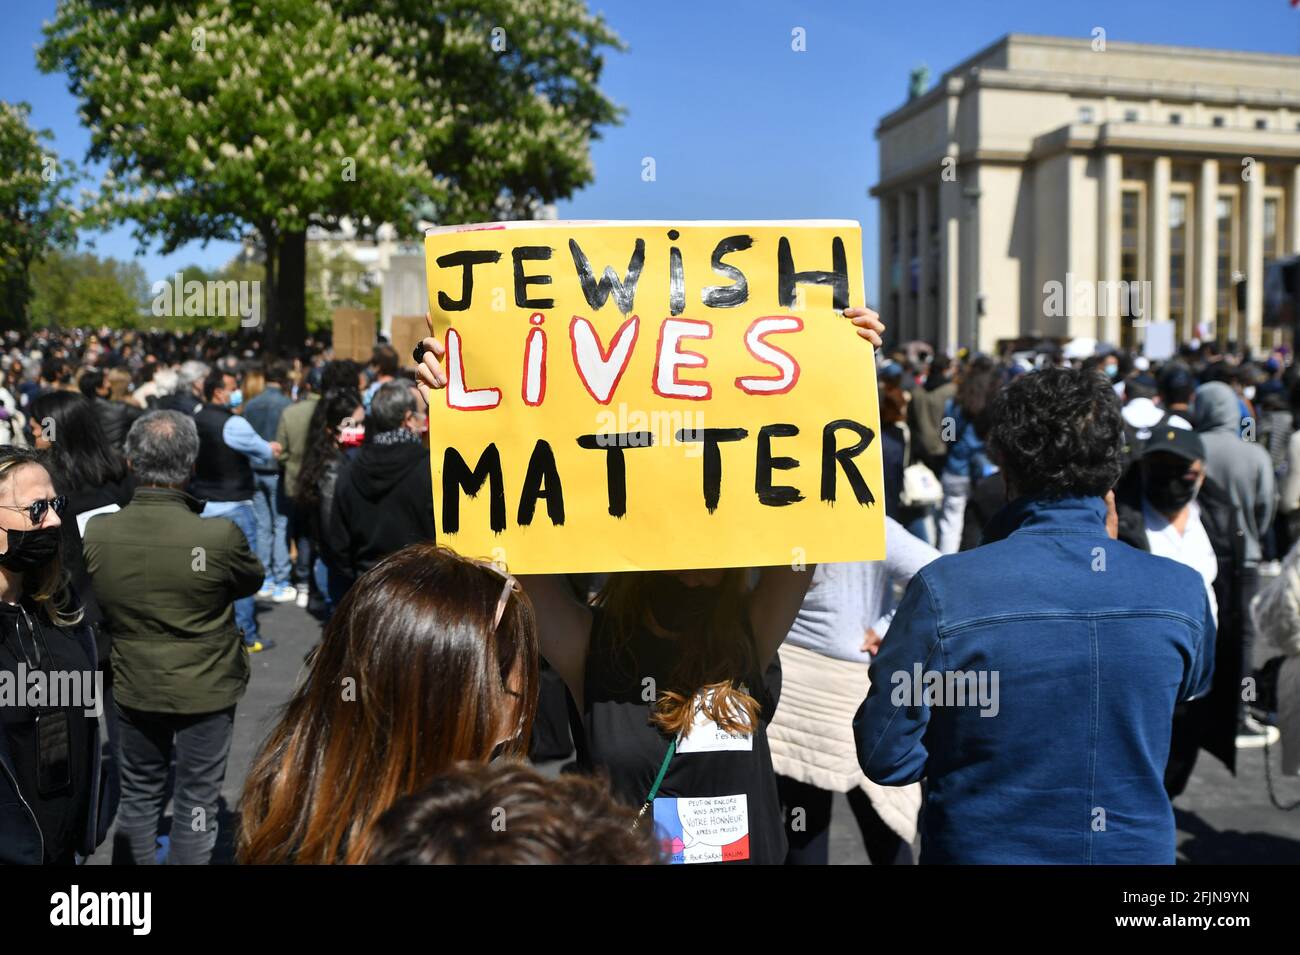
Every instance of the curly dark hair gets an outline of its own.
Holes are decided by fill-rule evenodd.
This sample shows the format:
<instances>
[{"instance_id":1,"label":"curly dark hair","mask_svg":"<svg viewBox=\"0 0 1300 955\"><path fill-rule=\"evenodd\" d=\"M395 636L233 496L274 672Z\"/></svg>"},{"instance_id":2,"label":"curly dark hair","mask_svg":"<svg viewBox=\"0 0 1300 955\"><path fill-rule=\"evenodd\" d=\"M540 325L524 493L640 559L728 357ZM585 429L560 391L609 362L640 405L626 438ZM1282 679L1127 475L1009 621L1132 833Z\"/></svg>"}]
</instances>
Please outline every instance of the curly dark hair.
<instances>
[{"instance_id":1,"label":"curly dark hair","mask_svg":"<svg viewBox=\"0 0 1300 955\"><path fill-rule=\"evenodd\" d=\"M463 763L436 779L426 790L397 802L379 821L377 839L368 863L392 865L483 864L656 864L664 860L652 824L633 828L637 810L614 802L603 779L569 774L552 779L523 764L503 761L486 765Z\"/></svg>"},{"instance_id":2,"label":"curly dark hair","mask_svg":"<svg viewBox=\"0 0 1300 955\"><path fill-rule=\"evenodd\" d=\"M1024 376L1002 391L993 404L993 425L989 435L989 447L1018 494L1056 498L1070 496L1104 496L1114 485L1122 472L1123 426L1120 403L1107 378L1098 372L1054 367Z\"/></svg>"}]
</instances>

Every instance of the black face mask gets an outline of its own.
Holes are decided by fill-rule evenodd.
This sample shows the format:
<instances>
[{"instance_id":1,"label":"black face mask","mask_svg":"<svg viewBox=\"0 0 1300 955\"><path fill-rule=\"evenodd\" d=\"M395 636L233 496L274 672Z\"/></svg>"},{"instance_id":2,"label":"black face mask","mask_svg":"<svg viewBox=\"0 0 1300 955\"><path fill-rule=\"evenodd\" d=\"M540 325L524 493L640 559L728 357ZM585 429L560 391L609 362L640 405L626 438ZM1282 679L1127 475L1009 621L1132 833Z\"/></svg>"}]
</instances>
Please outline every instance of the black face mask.
<instances>
[{"instance_id":1,"label":"black face mask","mask_svg":"<svg viewBox=\"0 0 1300 955\"><path fill-rule=\"evenodd\" d=\"M655 621L665 630L677 632L703 629L711 617L719 596L719 588L707 586L688 586L670 572L659 572L652 577L650 588L650 607Z\"/></svg>"},{"instance_id":2,"label":"black face mask","mask_svg":"<svg viewBox=\"0 0 1300 955\"><path fill-rule=\"evenodd\" d=\"M1144 487L1147 498L1153 507L1162 514L1169 516L1176 514L1193 501L1198 493L1198 478L1186 478L1186 467L1180 465L1177 469L1159 468L1149 468L1144 473Z\"/></svg>"},{"instance_id":3,"label":"black face mask","mask_svg":"<svg viewBox=\"0 0 1300 955\"><path fill-rule=\"evenodd\" d=\"M7 551L0 555L0 566L17 573L25 574L39 569L45 566L59 554L61 539L61 530L57 526L26 531L9 529L7 533L8 547Z\"/></svg>"}]
</instances>

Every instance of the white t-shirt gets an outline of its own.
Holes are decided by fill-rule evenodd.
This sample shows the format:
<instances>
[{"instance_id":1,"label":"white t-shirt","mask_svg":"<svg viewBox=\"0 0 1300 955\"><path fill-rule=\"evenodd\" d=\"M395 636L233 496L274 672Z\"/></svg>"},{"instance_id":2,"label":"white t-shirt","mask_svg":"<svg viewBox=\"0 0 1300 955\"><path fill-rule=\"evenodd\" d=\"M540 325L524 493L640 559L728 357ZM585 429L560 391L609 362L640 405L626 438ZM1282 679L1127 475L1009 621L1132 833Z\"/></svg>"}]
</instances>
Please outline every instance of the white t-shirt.
<instances>
[{"instance_id":1,"label":"white t-shirt","mask_svg":"<svg viewBox=\"0 0 1300 955\"><path fill-rule=\"evenodd\" d=\"M1139 432L1137 438L1145 440L1150 437L1150 430L1164 418L1165 411L1148 398L1137 398L1127 403L1122 410L1122 416L1129 425ZM1182 416L1172 413L1169 418L1169 425L1191 431L1193 426Z\"/></svg>"},{"instance_id":2,"label":"white t-shirt","mask_svg":"<svg viewBox=\"0 0 1300 955\"><path fill-rule=\"evenodd\" d=\"M1180 534L1164 515L1156 511L1144 499L1143 506L1148 545L1152 554L1168 558L1192 568L1202 576L1216 626L1218 622L1216 598L1213 587L1218 568L1217 558L1200 518L1199 506L1194 502L1189 505L1190 512L1184 533Z\"/></svg>"}]
</instances>

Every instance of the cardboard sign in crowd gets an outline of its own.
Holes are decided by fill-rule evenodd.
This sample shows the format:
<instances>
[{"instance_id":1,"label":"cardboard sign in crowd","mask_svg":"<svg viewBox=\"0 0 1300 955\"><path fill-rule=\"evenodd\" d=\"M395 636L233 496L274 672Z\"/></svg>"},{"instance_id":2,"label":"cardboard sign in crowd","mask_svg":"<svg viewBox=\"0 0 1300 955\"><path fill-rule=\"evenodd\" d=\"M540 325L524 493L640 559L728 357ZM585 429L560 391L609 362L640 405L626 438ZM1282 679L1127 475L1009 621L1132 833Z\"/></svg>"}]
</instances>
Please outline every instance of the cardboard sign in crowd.
<instances>
[{"instance_id":1,"label":"cardboard sign in crowd","mask_svg":"<svg viewBox=\"0 0 1300 955\"><path fill-rule=\"evenodd\" d=\"M439 228L426 236L427 280L435 333L445 344L449 382L430 408L431 464L439 541L466 555L504 561L515 574L727 567L872 560L884 555L884 501L873 350L841 311L864 303L859 226L854 222L573 222L533 221Z\"/></svg>"}]
</instances>

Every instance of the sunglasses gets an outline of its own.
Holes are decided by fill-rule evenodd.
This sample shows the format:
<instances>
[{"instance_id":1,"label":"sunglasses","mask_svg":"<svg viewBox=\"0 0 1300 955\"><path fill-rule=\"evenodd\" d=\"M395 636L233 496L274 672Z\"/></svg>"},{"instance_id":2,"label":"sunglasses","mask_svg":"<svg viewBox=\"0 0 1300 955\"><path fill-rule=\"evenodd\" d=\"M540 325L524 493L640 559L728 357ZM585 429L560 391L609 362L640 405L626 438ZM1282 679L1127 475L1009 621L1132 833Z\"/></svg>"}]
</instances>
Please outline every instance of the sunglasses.
<instances>
[{"instance_id":1,"label":"sunglasses","mask_svg":"<svg viewBox=\"0 0 1300 955\"><path fill-rule=\"evenodd\" d=\"M480 560L474 562L503 580L503 587L496 606L493 624L492 628L494 632L499 626L512 593L522 593L522 587L514 577L495 563Z\"/></svg>"},{"instance_id":2,"label":"sunglasses","mask_svg":"<svg viewBox=\"0 0 1300 955\"><path fill-rule=\"evenodd\" d=\"M48 509L52 508L56 516L62 516L67 504L67 496L59 495L47 500L36 500L27 505L0 505L5 509L27 512L34 526L39 525L43 520Z\"/></svg>"}]
</instances>

